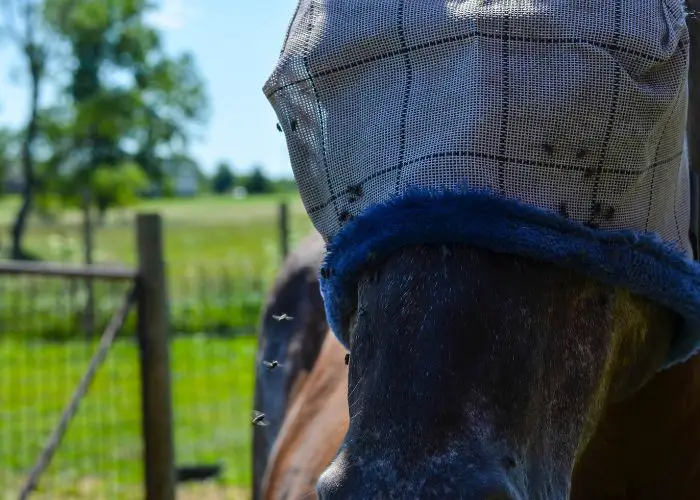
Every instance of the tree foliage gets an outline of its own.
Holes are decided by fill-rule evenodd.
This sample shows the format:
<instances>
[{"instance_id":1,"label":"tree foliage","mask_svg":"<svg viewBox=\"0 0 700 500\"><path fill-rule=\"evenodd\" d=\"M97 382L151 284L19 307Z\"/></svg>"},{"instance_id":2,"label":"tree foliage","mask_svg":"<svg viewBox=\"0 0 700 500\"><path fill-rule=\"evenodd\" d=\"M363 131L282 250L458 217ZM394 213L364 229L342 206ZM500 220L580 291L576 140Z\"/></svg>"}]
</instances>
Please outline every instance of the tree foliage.
<instances>
[{"instance_id":1,"label":"tree foliage","mask_svg":"<svg viewBox=\"0 0 700 500\"><path fill-rule=\"evenodd\" d=\"M41 0L0 0L1 15L0 36L11 41L21 56L29 92L28 117L23 127L21 144L19 153L22 175L22 200L12 228L12 245L11 256L17 260L28 256L23 247L23 238L26 231L28 219L33 207L38 183L36 172L35 146L39 132L40 101L42 85L45 79L50 49L53 41L51 31L47 27L41 14Z\"/></svg>"},{"instance_id":2,"label":"tree foliage","mask_svg":"<svg viewBox=\"0 0 700 500\"><path fill-rule=\"evenodd\" d=\"M248 193L253 194L265 194L273 191L273 186L271 181L265 174L261 166L255 166L247 178L244 185Z\"/></svg>"},{"instance_id":3,"label":"tree foliage","mask_svg":"<svg viewBox=\"0 0 700 500\"><path fill-rule=\"evenodd\" d=\"M16 157L17 143L17 135L11 130L7 128L0 128L0 178L4 181L8 178L8 174L11 174L14 166L13 157Z\"/></svg>"},{"instance_id":4,"label":"tree foliage","mask_svg":"<svg viewBox=\"0 0 700 500\"><path fill-rule=\"evenodd\" d=\"M215 194L224 194L230 192L235 186L236 182L236 178L230 165L225 162L220 162L217 167L212 179L212 189Z\"/></svg>"},{"instance_id":5,"label":"tree foliage","mask_svg":"<svg viewBox=\"0 0 700 500\"><path fill-rule=\"evenodd\" d=\"M99 209L105 209L110 206L127 206L134 205L138 200L138 195L148 188L148 179L143 170L133 162L127 161L114 166L98 167L92 177L92 190Z\"/></svg>"},{"instance_id":6,"label":"tree foliage","mask_svg":"<svg viewBox=\"0 0 700 500\"><path fill-rule=\"evenodd\" d=\"M23 183L23 201L13 229L13 254L21 255L21 241L30 212L36 208L48 214L68 205L80 204L88 215L92 206L103 213L110 207L133 203L138 194L155 185L161 189L168 180L168 165L187 157L189 144L208 119L208 101L204 85L191 53L169 54L164 50L160 33L147 22L147 15L154 7L152 0L0 0L0 41L10 40L22 58L24 78L21 83L29 88L28 121L21 129L21 144L17 147L15 168L20 171ZM43 105L39 92L47 74L58 93L50 106ZM2 157L2 139L0 135L0 161Z\"/></svg>"},{"instance_id":7,"label":"tree foliage","mask_svg":"<svg viewBox=\"0 0 700 500\"><path fill-rule=\"evenodd\" d=\"M92 191L107 180L128 179L119 189L143 190L143 178L158 185L164 182L166 165L175 157L185 156L191 138L208 117L206 92L192 55L183 54L172 57L163 50L159 33L144 20L152 4L144 0L45 0L45 13L48 23L60 36L69 49L70 59L68 83L63 91L70 108L64 119L70 144L68 150L64 139L62 147L57 147L52 170L54 176L71 179L65 199L75 199L87 190L91 192L92 202L102 211L114 205L119 205L137 194L108 196ZM136 183L134 166L140 168L144 174ZM114 174L105 172L114 168Z\"/></svg>"}]
</instances>

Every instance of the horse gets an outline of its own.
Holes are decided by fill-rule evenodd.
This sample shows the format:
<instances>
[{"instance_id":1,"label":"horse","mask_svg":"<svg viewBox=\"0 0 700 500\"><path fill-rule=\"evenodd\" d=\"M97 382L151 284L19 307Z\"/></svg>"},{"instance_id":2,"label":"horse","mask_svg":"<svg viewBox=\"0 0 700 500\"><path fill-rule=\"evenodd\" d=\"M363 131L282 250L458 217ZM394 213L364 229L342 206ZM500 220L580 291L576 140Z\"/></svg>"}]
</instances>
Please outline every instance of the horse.
<instances>
[{"instance_id":1,"label":"horse","mask_svg":"<svg viewBox=\"0 0 700 500\"><path fill-rule=\"evenodd\" d=\"M322 259L323 242L319 234L314 232L302 241L286 259L262 309L258 334L257 363L253 401L254 406L265 410L265 425L256 426L253 431L253 459L252 470L253 498L257 500L269 455L280 430L286 409L294 402L315 362L328 328L325 318L322 299L318 287L317 273Z\"/></svg>"},{"instance_id":2,"label":"horse","mask_svg":"<svg viewBox=\"0 0 700 500\"><path fill-rule=\"evenodd\" d=\"M334 456L348 426L347 400L347 368L344 363L345 350L329 330L322 304L317 275L323 256L323 244L319 233L313 232L299 244L285 260L263 309L258 337L257 364L254 397L254 406L265 410L266 425L255 427L253 433L253 498L263 500L278 498L300 498L312 491L320 475ZM270 369L269 360L284 360L278 368ZM292 319L276 320L282 313Z\"/></svg>"},{"instance_id":3,"label":"horse","mask_svg":"<svg viewBox=\"0 0 700 500\"><path fill-rule=\"evenodd\" d=\"M492 2L346 3L302 0L278 64L264 89L282 123L306 210L327 244L314 290L320 288L325 308L323 344L294 401L286 405L261 485L261 499L457 498L472 500L695 499L700 495L700 358L697 347L699 256L683 226L696 230L687 181L687 157L698 169L697 144L684 140L686 89L691 87L690 110L697 115L697 81L684 75L689 40L692 67L698 68L697 36L688 37L682 1L623 3L636 15L649 15L649 29L641 32L626 22L622 3ZM654 167L644 151L673 151L649 192L640 189ZM620 98L636 122L612 138ZM662 134L651 136L641 124L656 111L652 126ZM666 91L647 85L655 70L666 76L653 80ZM524 84L547 76L546 89ZM576 122L581 105L572 95L585 99L589 106ZM657 226L653 229L653 201L659 199ZM579 66L573 79L564 60ZM655 194L665 182L668 196ZM637 51L644 44L657 55Z\"/></svg>"},{"instance_id":4,"label":"horse","mask_svg":"<svg viewBox=\"0 0 700 500\"><path fill-rule=\"evenodd\" d=\"M335 336L325 332L322 348L294 403L288 403L259 498L264 500L314 498L317 481L320 498L350 498L599 499L695 499L700 491L700 356L659 373L658 369L670 342L675 318L669 311L623 289L604 285L582 275L538 262L460 245L405 248L363 276L349 366L343 366L345 350ZM294 286L283 277L277 288L295 288L297 294L316 293L315 288ZM471 469L481 472L466 488L471 496L465 497L462 482ZM316 339L316 326L312 332L300 338Z\"/></svg>"},{"instance_id":5,"label":"horse","mask_svg":"<svg viewBox=\"0 0 700 500\"><path fill-rule=\"evenodd\" d=\"M332 334L326 334L321 350L312 370L295 400L289 405L284 417L283 424L269 458L264 478L261 484L262 499L286 498L291 499L308 497L312 493L320 475L334 457L338 447L347 430L349 419L347 411L347 371L344 365L344 349Z\"/></svg>"}]
</instances>

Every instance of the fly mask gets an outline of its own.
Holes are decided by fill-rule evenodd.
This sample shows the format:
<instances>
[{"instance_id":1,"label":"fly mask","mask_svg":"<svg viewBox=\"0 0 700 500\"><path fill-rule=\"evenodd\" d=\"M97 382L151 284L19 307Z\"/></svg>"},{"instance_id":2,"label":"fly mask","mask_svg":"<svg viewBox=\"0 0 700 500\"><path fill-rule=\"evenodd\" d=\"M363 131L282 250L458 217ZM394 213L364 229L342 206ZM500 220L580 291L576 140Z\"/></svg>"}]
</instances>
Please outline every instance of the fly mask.
<instances>
[{"instance_id":1,"label":"fly mask","mask_svg":"<svg viewBox=\"0 0 700 500\"><path fill-rule=\"evenodd\" d=\"M700 265L694 262L689 234L691 205L686 136L688 89L689 36L683 0L609 0L591 3L577 0L381 0L301 0L291 23L278 64L263 88L285 133L294 174L307 212L327 243L327 256L321 271L321 284L330 324L342 342L355 304L357 278L362 269L408 244L464 243L526 256L579 270L607 283L624 286L677 311L683 319L666 366L682 361L697 352L700 341Z\"/></svg>"}]
</instances>

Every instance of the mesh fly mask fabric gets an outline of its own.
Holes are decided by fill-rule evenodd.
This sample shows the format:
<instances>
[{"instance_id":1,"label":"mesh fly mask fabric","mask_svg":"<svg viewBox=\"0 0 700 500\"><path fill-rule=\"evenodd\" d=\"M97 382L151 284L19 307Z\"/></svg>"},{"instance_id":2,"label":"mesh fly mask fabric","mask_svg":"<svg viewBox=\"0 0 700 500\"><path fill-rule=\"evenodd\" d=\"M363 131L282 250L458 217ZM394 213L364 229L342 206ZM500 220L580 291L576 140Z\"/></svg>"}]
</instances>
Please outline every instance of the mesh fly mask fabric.
<instances>
[{"instance_id":1,"label":"mesh fly mask fabric","mask_svg":"<svg viewBox=\"0 0 700 500\"><path fill-rule=\"evenodd\" d=\"M697 351L700 332L700 275L689 244L690 194L685 134L688 99L688 33L683 0L611 0L591 2L553 0L447 1L422 0L301 0L291 23L278 64L263 88L285 133L293 170L306 210L329 247L321 279L330 325L340 338L354 304L356 278L366 264L409 244L461 242L571 266L611 284L625 286L678 311L686 320L668 364L682 361Z\"/></svg>"}]
</instances>

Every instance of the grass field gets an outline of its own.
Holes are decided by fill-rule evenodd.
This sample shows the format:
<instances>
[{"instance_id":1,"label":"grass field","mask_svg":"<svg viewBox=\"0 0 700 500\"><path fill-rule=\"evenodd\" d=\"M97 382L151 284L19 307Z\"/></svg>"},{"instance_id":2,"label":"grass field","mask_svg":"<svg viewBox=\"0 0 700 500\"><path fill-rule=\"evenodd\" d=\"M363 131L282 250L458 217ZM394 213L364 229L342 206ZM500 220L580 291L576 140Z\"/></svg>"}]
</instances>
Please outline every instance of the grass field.
<instances>
[{"instance_id":1,"label":"grass field","mask_svg":"<svg viewBox=\"0 0 700 500\"><path fill-rule=\"evenodd\" d=\"M164 223L166 256L169 266L169 276L173 289L178 290L186 286L189 277L201 270L226 268L232 275L245 279L262 277L268 279L274 274L280 261L280 241L277 216L279 203L284 200L290 204L290 237L292 245L311 231L311 225L297 195L249 197L239 200L229 197L208 196L191 199L160 200L146 201L134 208L118 210L109 213L104 225L95 230L95 261L105 263L131 265L135 264L135 238L134 215L140 212L156 212L162 215ZM80 214L74 211L66 211L55 224L48 224L34 217L31 221L26 240L27 250L46 260L80 262L82 258L80 231ZM9 246L9 230L19 199L12 197L0 200L0 249Z\"/></svg>"},{"instance_id":2,"label":"grass field","mask_svg":"<svg viewBox=\"0 0 700 500\"><path fill-rule=\"evenodd\" d=\"M279 267L278 196L243 200L210 197L190 200L150 201L130 210L112 213L96 234L96 261L106 263L134 265L134 213L157 212L163 216L171 303L188 302L197 292L194 288L208 288L205 303L192 303L180 315L198 314L205 317L228 312L210 305L224 295L243 293L252 280L266 288ZM225 475L216 483L179 488L178 498L229 498L237 500L247 497L250 477L250 415L252 399L255 343L252 324L247 337L216 337L204 332L175 337L172 347L172 373L177 461L179 465L223 463ZM0 498L15 498L17 486L32 465L86 367L96 343L83 341L46 342L11 333L40 326L43 316L36 311L63 310L55 306L68 296L60 287L43 284L15 286L13 277L0 279L0 292L6 297L22 297L23 307L0 318ZM138 349L132 340L117 341L70 428L35 498L139 499L142 478ZM80 219L77 213L67 212L57 224L50 225L33 219L27 237L27 250L47 260L80 262ZM289 197L292 246L311 231L311 226L297 197ZM229 277L241 285L233 290L211 287L211 281L197 282L194 278L203 274ZM11 198L0 201L0 228L8 228L17 200ZM6 230L1 230L0 250L7 248ZM100 302L112 311L114 306L105 299Z\"/></svg>"},{"instance_id":3,"label":"grass field","mask_svg":"<svg viewBox=\"0 0 700 500\"><path fill-rule=\"evenodd\" d=\"M253 338L219 339L202 336L176 339L172 347L172 367L173 397L178 465L224 463L223 484L241 487L248 486L250 473L250 422L255 342ZM140 405L138 352L134 342L122 341L115 345L85 399L41 485L42 489L56 495L74 493L87 484L104 484L103 489L111 489L109 498L129 498L128 491L139 485L142 475L140 421ZM0 343L0 421L0 491L17 483L19 477L30 469L84 371L94 348L94 343L73 342L50 344L7 341ZM199 373L198 367L208 368Z\"/></svg>"},{"instance_id":4,"label":"grass field","mask_svg":"<svg viewBox=\"0 0 700 500\"><path fill-rule=\"evenodd\" d=\"M241 331L255 326L260 303L281 262L280 232L278 214L280 201L288 201L290 216L289 240L291 247L311 231L312 227L297 195L277 195L237 200L230 197L204 197L191 199L147 201L134 208L109 213L107 220L95 230L95 260L100 263L135 266L135 235L134 218L137 212L157 212L163 217L169 293L174 330L183 333L206 331ZM0 323L17 317L26 297L32 297L33 321L40 317L44 325L29 332L32 336L50 339L65 338L74 334L76 329L54 314L58 310L70 312L60 314L77 320L86 297L84 284L77 281L14 278L0 279ZM80 213L68 211L55 223L49 224L36 218L31 220L26 239L26 250L44 260L80 262L82 258ZM0 254L9 248L9 228L19 200L12 197L0 200ZM98 283L97 307L106 306L106 315L113 309L112 302L119 299L112 290Z\"/></svg>"}]
</instances>

